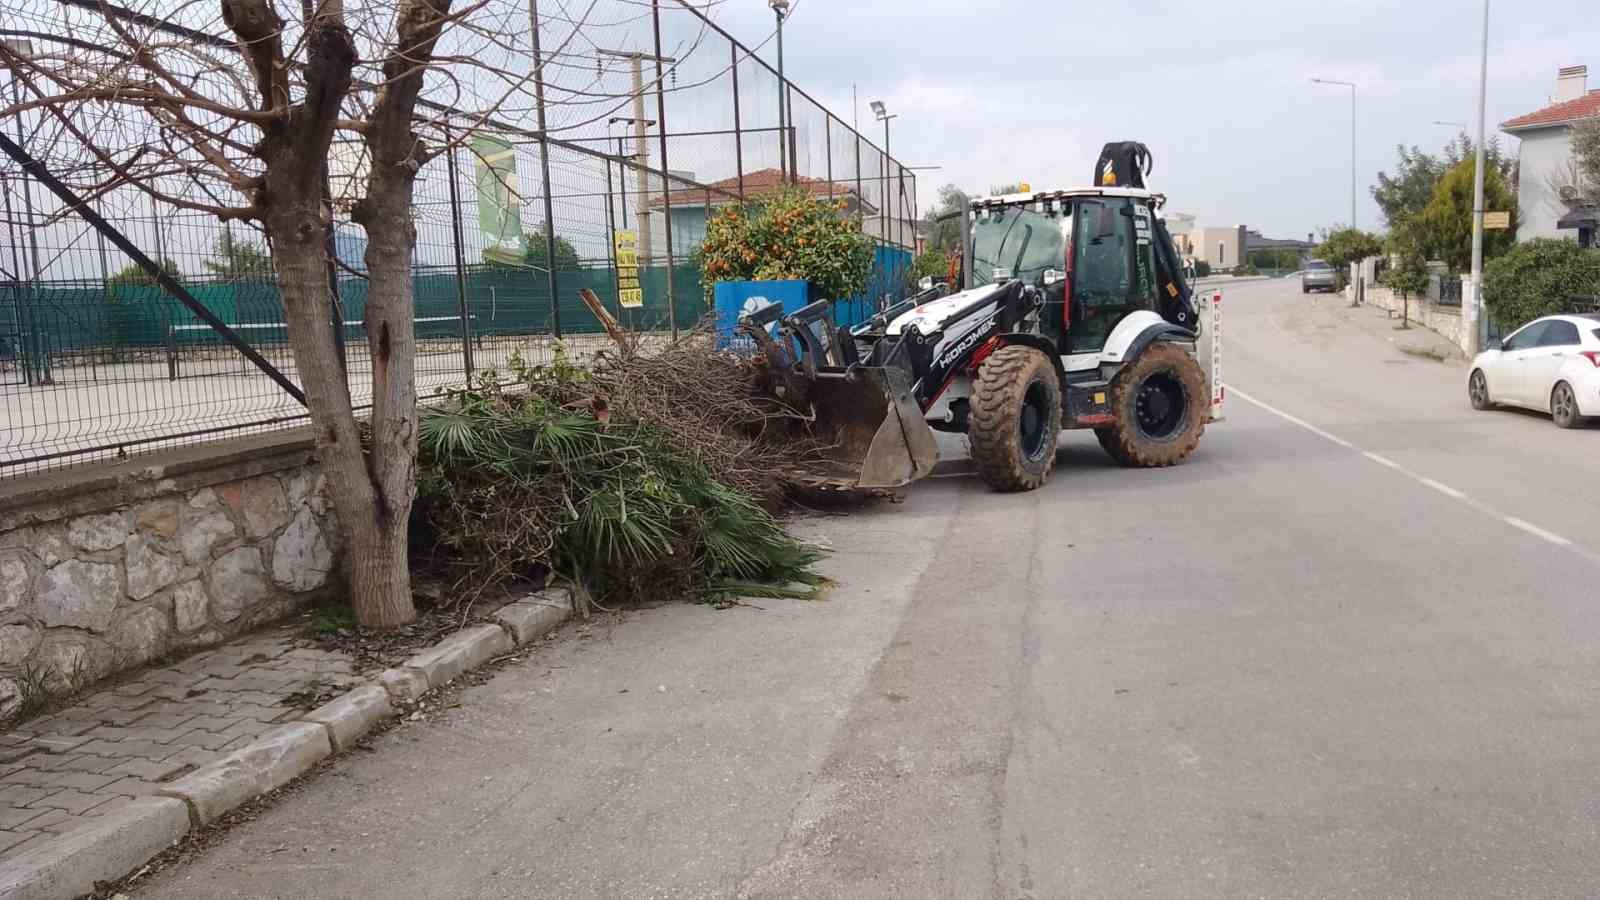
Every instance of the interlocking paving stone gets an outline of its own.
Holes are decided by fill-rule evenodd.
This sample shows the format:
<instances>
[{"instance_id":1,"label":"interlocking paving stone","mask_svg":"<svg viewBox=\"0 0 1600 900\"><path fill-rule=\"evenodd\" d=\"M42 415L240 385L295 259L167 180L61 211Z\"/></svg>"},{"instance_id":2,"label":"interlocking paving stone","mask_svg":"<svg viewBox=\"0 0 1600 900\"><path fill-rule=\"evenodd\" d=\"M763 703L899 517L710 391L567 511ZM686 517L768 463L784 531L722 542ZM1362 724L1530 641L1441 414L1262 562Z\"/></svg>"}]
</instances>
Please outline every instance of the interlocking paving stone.
<instances>
[{"instance_id":1,"label":"interlocking paving stone","mask_svg":"<svg viewBox=\"0 0 1600 900\"><path fill-rule=\"evenodd\" d=\"M100 774L108 771L120 763L122 758L98 756L90 754L80 754L73 757L71 761L61 766L59 770Z\"/></svg>"},{"instance_id":2,"label":"interlocking paving stone","mask_svg":"<svg viewBox=\"0 0 1600 900\"><path fill-rule=\"evenodd\" d=\"M45 807L65 810L72 813L79 813L92 808L106 801L107 797L98 794L88 793L70 788L57 791L30 804L30 807Z\"/></svg>"},{"instance_id":3,"label":"interlocking paving stone","mask_svg":"<svg viewBox=\"0 0 1600 900\"><path fill-rule=\"evenodd\" d=\"M186 711L178 712L163 712L153 713L138 720L138 727L156 727L177 729L181 725L186 730L195 726L187 724L200 716Z\"/></svg>"},{"instance_id":4,"label":"interlocking paving stone","mask_svg":"<svg viewBox=\"0 0 1600 900\"><path fill-rule=\"evenodd\" d=\"M52 780L53 784L57 786L91 792L120 779L120 776L115 774L99 774L79 772L64 772L55 774Z\"/></svg>"},{"instance_id":5,"label":"interlocking paving stone","mask_svg":"<svg viewBox=\"0 0 1600 900\"><path fill-rule=\"evenodd\" d=\"M283 702L288 696L303 692L336 694L362 683L349 657L307 646L292 625L268 630L222 648L200 652L177 663L145 672L77 699L72 706L0 733L0 863L140 797L152 795L170 783L304 714L304 710Z\"/></svg>"},{"instance_id":6,"label":"interlocking paving stone","mask_svg":"<svg viewBox=\"0 0 1600 900\"><path fill-rule=\"evenodd\" d=\"M0 804L17 807L25 807L54 793L58 789L29 787L20 785L9 785L0 789Z\"/></svg>"},{"instance_id":7,"label":"interlocking paving stone","mask_svg":"<svg viewBox=\"0 0 1600 900\"><path fill-rule=\"evenodd\" d=\"M0 829L13 830L39 818L47 813L43 810L18 807L0 807ZM28 826L33 829L40 826Z\"/></svg>"},{"instance_id":8,"label":"interlocking paving stone","mask_svg":"<svg viewBox=\"0 0 1600 900\"><path fill-rule=\"evenodd\" d=\"M153 795L163 787L162 783L149 782L139 778L130 776L113 783L101 789L99 793L114 796L132 797Z\"/></svg>"},{"instance_id":9,"label":"interlocking paving stone","mask_svg":"<svg viewBox=\"0 0 1600 900\"><path fill-rule=\"evenodd\" d=\"M217 750L232 740L233 736L196 729L180 736L172 745L194 749Z\"/></svg>"},{"instance_id":10,"label":"interlocking paving stone","mask_svg":"<svg viewBox=\"0 0 1600 900\"><path fill-rule=\"evenodd\" d=\"M110 771L106 784L117 781L124 776L134 776L149 781L161 781L189 766L189 762L170 760L155 761L134 758L126 760Z\"/></svg>"}]
</instances>

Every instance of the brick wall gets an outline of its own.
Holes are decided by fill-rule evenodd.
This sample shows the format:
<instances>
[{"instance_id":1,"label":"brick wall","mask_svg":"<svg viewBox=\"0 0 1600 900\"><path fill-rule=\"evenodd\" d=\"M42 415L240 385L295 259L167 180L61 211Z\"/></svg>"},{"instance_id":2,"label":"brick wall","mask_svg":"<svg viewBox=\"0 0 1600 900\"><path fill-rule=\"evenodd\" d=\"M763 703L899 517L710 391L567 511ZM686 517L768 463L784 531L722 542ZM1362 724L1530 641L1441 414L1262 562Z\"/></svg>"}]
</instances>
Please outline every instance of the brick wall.
<instances>
[{"instance_id":1,"label":"brick wall","mask_svg":"<svg viewBox=\"0 0 1600 900\"><path fill-rule=\"evenodd\" d=\"M19 706L22 676L43 677L53 691L72 689L171 652L210 644L283 615L340 581L336 524L308 438L294 435L192 449L143 458L136 464L71 470L0 483L0 716Z\"/></svg>"}]
</instances>

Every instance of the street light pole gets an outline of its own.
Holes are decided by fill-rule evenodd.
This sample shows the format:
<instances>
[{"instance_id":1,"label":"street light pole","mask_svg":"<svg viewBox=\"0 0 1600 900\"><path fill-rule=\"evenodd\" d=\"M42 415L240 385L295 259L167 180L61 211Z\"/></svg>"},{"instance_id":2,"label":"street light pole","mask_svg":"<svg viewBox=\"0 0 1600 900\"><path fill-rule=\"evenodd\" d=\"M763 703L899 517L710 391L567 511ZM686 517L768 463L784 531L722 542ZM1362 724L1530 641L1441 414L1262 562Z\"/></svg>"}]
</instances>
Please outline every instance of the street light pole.
<instances>
[{"instance_id":1,"label":"street light pole","mask_svg":"<svg viewBox=\"0 0 1600 900\"><path fill-rule=\"evenodd\" d=\"M884 123L885 135L885 145L882 157L882 179L880 193L880 201L882 205L882 236L886 245L889 239L889 187L891 158L890 153L890 121L899 114L888 114L883 101L872 101L870 105L877 119Z\"/></svg>"},{"instance_id":2,"label":"street light pole","mask_svg":"<svg viewBox=\"0 0 1600 900\"><path fill-rule=\"evenodd\" d=\"M1354 82L1316 78L1310 80L1315 83L1348 87L1351 92L1352 113L1351 118L1351 187L1350 228L1355 229L1357 225L1356 219L1357 197L1357 144L1356 121L1356 96L1357 86Z\"/></svg>"},{"instance_id":3,"label":"street light pole","mask_svg":"<svg viewBox=\"0 0 1600 900\"><path fill-rule=\"evenodd\" d=\"M1480 74L1477 119L1477 136L1474 157L1475 163L1471 271L1472 284L1468 320L1468 355L1475 355L1481 347L1480 323L1482 308L1482 286L1485 156L1484 151L1486 107L1486 88L1489 0L1483 0L1480 52Z\"/></svg>"}]
</instances>

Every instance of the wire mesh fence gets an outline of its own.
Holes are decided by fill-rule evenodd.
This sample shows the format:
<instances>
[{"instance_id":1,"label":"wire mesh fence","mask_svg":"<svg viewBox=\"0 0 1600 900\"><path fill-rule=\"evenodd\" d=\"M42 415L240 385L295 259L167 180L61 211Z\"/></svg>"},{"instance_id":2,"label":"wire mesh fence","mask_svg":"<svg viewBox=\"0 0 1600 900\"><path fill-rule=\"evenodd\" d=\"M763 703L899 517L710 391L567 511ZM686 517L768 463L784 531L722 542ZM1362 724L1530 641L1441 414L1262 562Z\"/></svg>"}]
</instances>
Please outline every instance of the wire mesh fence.
<instances>
[{"instance_id":1,"label":"wire mesh fence","mask_svg":"<svg viewBox=\"0 0 1600 900\"><path fill-rule=\"evenodd\" d=\"M860 297L834 298L840 322L853 322L903 294L915 239L916 177L870 140L817 103L690 3L610 0L591 4L584 16L551 15L540 21L547 98L543 131L538 98L513 93L489 117L456 109L449 89L425 93L425 108L455 141L419 172L412 206L417 235L412 268L419 396L428 397L486 370L504 371L514 355L537 365L561 351L581 360L608 342L579 293L590 288L629 329L665 337L701 325L709 310L696 256L710 216L727 204L761 199L786 185L840 201L879 245L869 286ZM304 424L302 404L88 221L95 212L176 280L189 296L292 382L299 383L267 242L258 229L205 212L197 183L181 170L153 171L138 183L113 183L94 144L108 132L137 142L136 123L81 105L67 118L36 107L6 116L9 136L47 172L72 171L82 183L105 183L73 208L12 157L0 161L0 477ZM371 401L371 369L364 322L366 237L345 199L357 193L367 165L354 138L336 143L328 161L330 325L341 338L349 390L358 409ZM81 0L1 0L0 37L15 54L65 53L108 27L131 28L138 11ZM204 22L150 18L138 25L168 41L203 45L211 55L231 53L232 41ZM23 105L33 84L1 64L0 107ZM484 4L512 36L529 32L527 6ZM510 37L498 65L512 74L531 70L532 50ZM487 158L503 148L509 161L486 182Z\"/></svg>"}]
</instances>

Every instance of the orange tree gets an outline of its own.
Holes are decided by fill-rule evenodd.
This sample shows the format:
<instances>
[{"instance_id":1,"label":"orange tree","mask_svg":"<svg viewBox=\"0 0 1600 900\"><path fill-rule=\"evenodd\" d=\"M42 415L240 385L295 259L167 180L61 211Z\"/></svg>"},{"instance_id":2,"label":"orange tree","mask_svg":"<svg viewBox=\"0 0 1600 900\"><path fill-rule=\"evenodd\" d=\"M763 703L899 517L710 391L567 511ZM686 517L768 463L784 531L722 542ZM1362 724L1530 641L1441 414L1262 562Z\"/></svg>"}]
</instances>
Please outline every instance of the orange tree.
<instances>
[{"instance_id":1,"label":"orange tree","mask_svg":"<svg viewBox=\"0 0 1600 900\"><path fill-rule=\"evenodd\" d=\"M804 279L821 298L837 299L859 295L865 288L873 263L873 242L864 234L859 216L845 216L845 203L817 197L791 187L756 201L728 206L707 222L707 236L696 254L702 271L707 303L711 302L716 281Z\"/></svg>"}]
</instances>

